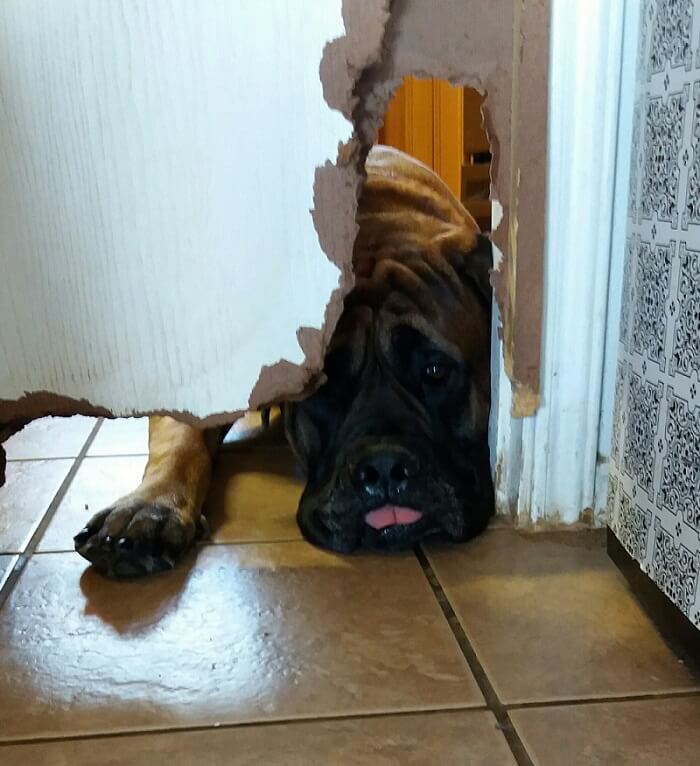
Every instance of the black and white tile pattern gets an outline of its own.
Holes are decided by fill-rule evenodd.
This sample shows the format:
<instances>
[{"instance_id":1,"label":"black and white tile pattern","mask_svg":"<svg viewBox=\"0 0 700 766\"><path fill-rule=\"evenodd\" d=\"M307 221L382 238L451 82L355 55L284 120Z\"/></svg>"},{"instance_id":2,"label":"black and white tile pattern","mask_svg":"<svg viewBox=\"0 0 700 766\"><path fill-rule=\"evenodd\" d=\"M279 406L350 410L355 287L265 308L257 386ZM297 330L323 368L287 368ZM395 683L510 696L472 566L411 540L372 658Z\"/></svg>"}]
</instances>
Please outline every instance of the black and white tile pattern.
<instances>
[{"instance_id":1,"label":"black and white tile pattern","mask_svg":"<svg viewBox=\"0 0 700 766\"><path fill-rule=\"evenodd\" d=\"M686 615L690 615L696 600L698 585L698 574L700 570L700 552L687 547L680 542L676 542L673 535L661 525L660 519L656 518L654 522L653 577L657 584L682 610Z\"/></svg>"},{"instance_id":2,"label":"black and white tile pattern","mask_svg":"<svg viewBox=\"0 0 700 766\"><path fill-rule=\"evenodd\" d=\"M689 224L700 224L700 205L698 204L700 191L700 82L696 81L693 85L693 101L694 99L692 130L690 146L685 146L681 154L681 162L684 167L689 167L682 221L683 230L687 230Z\"/></svg>"},{"instance_id":3,"label":"black and white tile pattern","mask_svg":"<svg viewBox=\"0 0 700 766\"><path fill-rule=\"evenodd\" d=\"M690 250L684 242L679 249L679 273L676 285L674 305L671 307L674 321L673 346L671 361L671 372L680 374L689 378L700 369L700 251Z\"/></svg>"},{"instance_id":4,"label":"black and white tile pattern","mask_svg":"<svg viewBox=\"0 0 700 766\"><path fill-rule=\"evenodd\" d=\"M680 513L685 523L693 529L700 540L700 408L691 409L688 400L675 396L672 386L667 387L667 413L665 433L665 453L663 457L660 485L658 496L658 505L674 514Z\"/></svg>"},{"instance_id":5,"label":"black and white tile pattern","mask_svg":"<svg viewBox=\"0 0 700 766\"><path fill-rule=\"evenodd\" d=\"M648 77L650 81L653 75L663 73L668 64L672 68L683 67L686 71L690 71L692 64L692 47L691 38L694 0L658 0L656 4L656 12L654 20L651 45L648 61Z\"/></svg>"},{"instance_id":6,"label":"black and white tile pattern","mask_svg":"<svg viewBox=\"0 0 700 766\"><path fill-rule=\"evenodd\" d=\"M627 425L625 431L624 456L624 472L635 480L636 484L651 495L653 488L655 461L654 442L658 429L660 406L664 386L644 381L640 376L633 373L630 377L627 404Z\"/></svg>"},{"instance_id":7,"label":"black and white tile pattern","mask_svg":"<svg viewBox=\"0 0 700 766\"><path fill-rule=\"evenodd\" d=\"M686 615L700 626L700 71L700 0L641 0L641 12L630 175L621 318L608 501L610 527L627 550Z\"/></svg>"},{"instance_id":8,"label":"black and white tile pattern","mask_svg":"<svg viewBox=\"0 0 700 766\"><path fill-rule=\"evenodd\" d=\"M651 219L655 216L658 221L671 223L673 229L678 227L678 203L680 172L680 151L686 107L689 96L689 86L685 85L681 92L671 94L667 97L661 96L646 99L642 168L643 172L640 206L640 219Z\"/></svg>"},{"instance_id":9,"label":"black and white tile pattern","mask_svg":"<svg viewBox=\"0 0 700 766\"><path fill-rule=\"evenodd\" d=\"M626 365L622 362L618 362L615 389L613 428L612 458L619 466L621 453L621 430L624 426L626 418L625 399Z\"/></svg>"},{"instance_id":10,"label":"black and white tile pattern","mask_svg":"<svg viewBox=\"0 0 700 766\"><path fill-rule=\"evenodd\" d=\"M635 253L636 239L633 235L626 239L623 279L623 287L621 304L620 327L620 341L627 350L628 348L630 319L634 285L632 268L635 260Z\"/></svg>"},{"instance_id":11,"label":"black and white tile pattern","mask_svg":"<svg viewBox=\"0 0 700 766\"><path fill-rule=\"evenodd\" d=\"M664 348L667 323L667 304L669 293L671 263L675 248L675 243L663 244L653 244L649 242L641 241L637 250L637 263L635 285L635 300L633 313L632 346L636 353L647 356L663 370L665 366Z\"/></svg>"},{"instance_id":12,"label":"black and white tile pattern","mask_svg":"<svg viewBox=\"0 0 700 766\"><path fill-rule=\"evenodd\" d=\"M642 508L626 494L622 493L620 500L621 511L618 526L616 533L619 539L631 556L638 560L646 556L652 516L651 512Z\"/></svg>"}]
</instances>

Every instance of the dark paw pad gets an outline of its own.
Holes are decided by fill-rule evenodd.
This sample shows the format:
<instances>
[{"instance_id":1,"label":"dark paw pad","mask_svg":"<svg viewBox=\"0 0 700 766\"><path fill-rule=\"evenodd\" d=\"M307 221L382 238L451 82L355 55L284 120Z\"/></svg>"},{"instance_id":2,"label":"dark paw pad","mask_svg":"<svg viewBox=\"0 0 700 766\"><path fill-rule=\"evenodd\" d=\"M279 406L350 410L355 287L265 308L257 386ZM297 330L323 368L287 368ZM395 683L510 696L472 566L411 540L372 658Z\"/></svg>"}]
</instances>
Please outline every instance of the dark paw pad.
<instances>
[{"instance_id":1,"label":"dark paw pad","mask_svg":"<svg viewBox=\"0 0 700 766\"><path fill-rule=\"evenodd\" d=\"M178 510L163 504L128 500L97 513L74 538L75 549L99 571L111 577L132 577L161 572L173 568L177 560L191 545L195 536L195 524L184 521Z\"/></svg>"}]
</instances>

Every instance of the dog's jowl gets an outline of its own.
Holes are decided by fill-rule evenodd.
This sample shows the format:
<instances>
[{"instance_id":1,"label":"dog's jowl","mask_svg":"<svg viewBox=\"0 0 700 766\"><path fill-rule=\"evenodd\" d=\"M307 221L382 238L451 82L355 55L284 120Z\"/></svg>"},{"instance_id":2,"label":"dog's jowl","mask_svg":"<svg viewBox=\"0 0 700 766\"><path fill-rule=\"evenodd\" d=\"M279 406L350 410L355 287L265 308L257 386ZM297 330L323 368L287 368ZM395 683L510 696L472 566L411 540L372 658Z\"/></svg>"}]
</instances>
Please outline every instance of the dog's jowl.
<instances>
[{"instance_id":1,"label":"dog's jowl","mask_svg":"<svg viewBox=\"0 0 700 766\"><path fill-rule=\"evenodd\" d=\"M367 160L367 179L358 209L359 230L354 253L355 286L349 295L326 356L321 385L305 401L284 404L286 435L308 478L297 515L302 533L314 544L345 553L359 549L396 550L409 547L428 534L440 533L455 541L463 541L483 531L494 508L487 444L489 389L491 291L488 276L492 258L490 241L480 234L474 221L442 181L431 170L397 150L375 146ZM212 456L226 430L204 432L163 417L150 419L149 462L140 488L93 517L75 539L76 549L102 571L112 575L136 575L169 568L193 541L210 480Z\"/></svg>"}]
</instances>

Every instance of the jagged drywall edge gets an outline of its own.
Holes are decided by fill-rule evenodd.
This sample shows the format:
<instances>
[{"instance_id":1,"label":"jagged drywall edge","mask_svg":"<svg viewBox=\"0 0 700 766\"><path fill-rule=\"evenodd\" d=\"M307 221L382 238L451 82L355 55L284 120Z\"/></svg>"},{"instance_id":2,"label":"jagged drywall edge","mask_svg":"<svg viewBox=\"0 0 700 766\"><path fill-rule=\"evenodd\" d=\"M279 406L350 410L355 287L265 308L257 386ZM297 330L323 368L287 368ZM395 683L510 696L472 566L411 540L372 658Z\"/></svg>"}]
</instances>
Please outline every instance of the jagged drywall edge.
<instances>
[{"instance_id":1,"label":"jagged drywall edge","mask_svg":"<svg viewBox=\"0 0 700 766\"><path fill-rule=\"evenodd\" d=\"M356 232L355 215L363 175L364 155L363 144L354 133L349 141L339 145L335 164L329 162L316 169L314 185L314 208L310 211L322 251L339 269L338 286L328 298L322 328L302 327L297 331L298 342L304 354L304 362L295 364L283 359L274 364L263 367L249 398L249 408L254 409L279 400L300 397L317 384L326 348L342 310L344 297L353 285L352 250ZM325 100L351 120L359 100L357 89L364 72L382 59L385 28L390 15L390 0L344 0L342 7L345 35L329 42L325 47L319 69ZM67 416L77 414L109 417L113 415L107 409L84 399L79 400L47 391L34 391L15 401L0 400L0 409L11 412L10 421L0 429L0 436L4 439L31 420L48 415ZM130 415L168 414L204 428L234 422L244 413L240 410L215 413L205 418L197 418L187 411L132 411ZM4 452L0 445L0 486L4 481Z\"/></svg>"}]
</instances>

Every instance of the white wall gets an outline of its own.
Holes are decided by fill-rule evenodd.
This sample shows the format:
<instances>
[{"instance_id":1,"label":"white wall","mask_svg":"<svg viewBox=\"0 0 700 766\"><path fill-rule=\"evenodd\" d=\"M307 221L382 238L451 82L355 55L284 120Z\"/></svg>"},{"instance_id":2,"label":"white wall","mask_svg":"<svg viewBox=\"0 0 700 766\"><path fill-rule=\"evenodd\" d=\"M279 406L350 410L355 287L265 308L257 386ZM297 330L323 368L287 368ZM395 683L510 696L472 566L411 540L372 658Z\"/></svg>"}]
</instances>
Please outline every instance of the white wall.
<instances>
[{"instance_id":1,"label":"white wall","mask_svg":"<svg viewBox=\"0 0 700 766\"><path fill-rule=\"evenodd\" d=\"M349 139L352 125L324 103L318 67L325 43L344 34L340 0L236 0L129 2L125 0L4 0L0 5L0 399L14 399L28 392L46 390L88 400L120 414L154 408L187 410L199 416L244 408L262 365L304 359L294 334L299 326L320 327L328 296L337 285L339 273L320 249L311 217L315 168L336 157L339 142Z\"/></svg>"}]
</instances>

